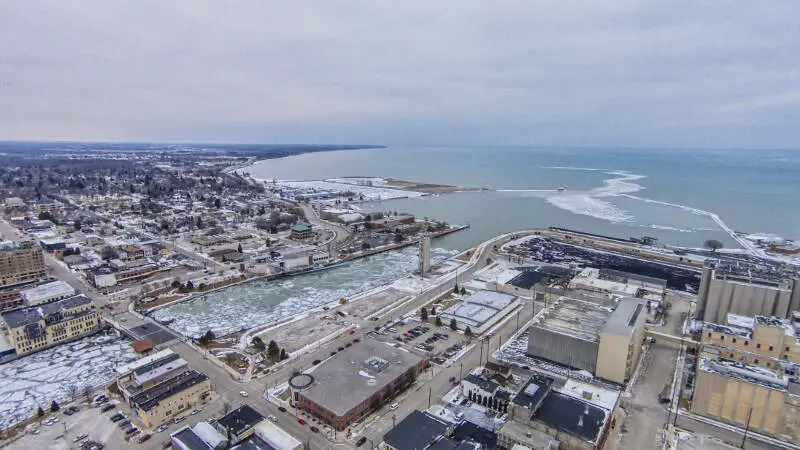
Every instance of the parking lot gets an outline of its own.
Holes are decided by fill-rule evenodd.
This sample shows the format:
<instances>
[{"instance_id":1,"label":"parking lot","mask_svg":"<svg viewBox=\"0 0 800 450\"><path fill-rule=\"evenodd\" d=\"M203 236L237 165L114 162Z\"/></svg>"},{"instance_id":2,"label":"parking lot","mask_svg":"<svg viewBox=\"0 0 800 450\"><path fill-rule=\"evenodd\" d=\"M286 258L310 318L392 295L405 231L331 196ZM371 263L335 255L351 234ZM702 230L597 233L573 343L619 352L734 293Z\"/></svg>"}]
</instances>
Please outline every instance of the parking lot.
<instances>
[{"instance_id":1,"label":"parking lot","mask_svg":"<svg viewBox=\"0 0 800 450\"><path fill-rule=\"evenodd\" d=\"M91 406L84 402L73 404L80 409L71 415L64 413L70 405L63 405L60 411L44 416L40 422L29 426L26 433L19 439L8 445L7 449L22 450L44 448L61 450L81 448L81 442L91 441L103 444L105 449L160 449L169 438L169 434L186 425L193 425L201 420L209 420L224 415L222 402L215 402L217 396L213 393L208 402L200 407L197 411L187 410L178 417L178 423L170 423L161 429L153 430L125 431L139 428L140 424L135 418L135 414L124 404L115 399L97 406ZM110 419L116 415L124 415L124 419L114 421ZM105 404L114 406L103 411ZM141 439L146 434L150 434L149 438ZM130 424L125 424L124 420L130 420Z\"/></svg>"},{"instance_id":2,"label":"parking lot","mask_svg":"<svg viewBox=\"0 0 800 450\"><path fill-rule=\"evenodd\" d=\"M463 335L452 330L447 326L436 327L436 325L415 320L406 319L384 327L377 333L380 339L399 343L410 349L414 349L429 356L434 363L441 364L447 359L457 353L466 343L466 339Z\"/></svg>"}]
</instances>

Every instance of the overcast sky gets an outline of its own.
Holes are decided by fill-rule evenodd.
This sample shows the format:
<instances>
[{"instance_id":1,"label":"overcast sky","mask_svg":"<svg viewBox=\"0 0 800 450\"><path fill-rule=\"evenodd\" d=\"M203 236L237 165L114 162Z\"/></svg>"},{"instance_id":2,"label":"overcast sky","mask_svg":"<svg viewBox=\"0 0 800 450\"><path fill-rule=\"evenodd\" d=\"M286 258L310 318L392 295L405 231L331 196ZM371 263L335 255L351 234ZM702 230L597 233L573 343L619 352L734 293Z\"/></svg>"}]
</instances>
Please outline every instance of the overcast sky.
<instances>
[{"instance_id":1,"label":"overcast sky","mask_svg":"<svg viewBox=\"0 0 800 450\"><path fill-rule=\"evenodd\" d=\"M45 140L99 140L292 143L473 144L593 146L800 148L800 1L644 0L573 1L375 0L349 1L137 1L91 0L61 1L0 0L0 139Z\"/></svg>"}]
</instances>

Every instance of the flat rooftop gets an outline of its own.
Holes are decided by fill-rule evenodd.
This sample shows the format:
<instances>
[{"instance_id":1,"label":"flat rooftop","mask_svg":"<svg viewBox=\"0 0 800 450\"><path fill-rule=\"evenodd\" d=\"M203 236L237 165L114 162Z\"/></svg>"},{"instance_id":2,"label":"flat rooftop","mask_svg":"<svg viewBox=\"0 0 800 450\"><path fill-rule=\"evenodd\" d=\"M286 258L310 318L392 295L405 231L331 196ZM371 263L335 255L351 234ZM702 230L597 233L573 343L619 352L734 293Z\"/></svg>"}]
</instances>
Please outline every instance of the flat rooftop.
<instances>
[{"instance_id":1,"label":"flat rooftop","mask_svg":"<svg viewBox=\"0 0 800 450\"><path fill-rule=\"evenodd\" d=\"M472 326L479 327L494 317L501 311L510 305L517 298L511 295L503 293L491 291L479 291L466 298L461 302L455 304L446 310L441 314L442 320L455 318L458 322Z\"/></svg>"},{"instance_id":2,"label":"flat rooftop","mask_svg":"<svg viewBox=\"0 0 800 450\"><path fill-rule=\"evenodd\" d=\"M75 289L65 282L60 280L49 282L22 291L22 295L29 304L33 305L52 298L70 296L75 294Z\"/></svg>"},{"instance_id":3,"label":"flat rooftop","mask_svg":"<svg viewBox=\"0 0 800 450\"><path fill-rule=\"evenodd\" d=\"M179 449L184 450L213 450L213 448L204 441L190 428L187 426L169 435L177 444Z\"/></svg>"},{"instance_id":4,"label":"flat rooftop","mask_svg":"<svg viewBox=\"0 0 800 450\"><path fill-rule=\"evenodd\" d=\"M218 425L226 430L229 430L233 435L237 436L249 429L254 427L263 421L264 421L264 416L262 415L247 404L245 404L227 414L218 420Z\"/></svg>"},{"instance_id":5,"label":"flat rooftop","mask_svg":"<svg viewBox=\"0 0 800 450\"><path fill-rule=\"evenodd\" d=\"M152 368L151 370L140 373L136 373L134 376L134 381L136 385L140 386L143 384L158 378L172 371L174 371L180 368L188 366L188 362L181 358L179 358L162 365Z\"/></svg>"},{"instance_id":6,"label":"flat rooftop","mask_svg":"<svg viewBox=\"0 0 800 450\"><path fill-rule=\"evenodd\" d=\"M600 334L609 334L621 336L631 336L635 330L641 326L646 318L645 301L639 299L627 297L623 297L618 303L616 308L608 318L600 330Z\"/></svg>"},{"instance_id":7,"label":"flat rooftop","mask_svg":"<svg viewBox=\"0 0 800 450\"><path fill-rule=\"evenodd\" d=\"M189 370L166 382L159 384L138 394L130 399L141 410L148 411L158 405L159 402L187 389L205 381L209 378L206 375L193 370Z\"/></svg>"},{"instance_id":8,"label":"flat rooftop","mask_svg":"<svg viewBox=\"0 0 800 450\"><path fill-rule=\"evenodd\" d=\"M118 366L114 369L117 374L126 374L147 366L156 362L174 355L173 359L177 359L179 356L169 349L165 349L160 351L136 360L129 363Z\"/></svg>"},{"instance_id":9,"label":"flat rooftop","mask_svg":"<svg viewBox=\"0 0 800 450\"><path fill-rule=\"evenodd\" d=\"M738 361L723 359L713 359L705 357L700 357L698 363L698 370L727 377L744 381L749 383L756 384L775 390L785 390L789 387L787 378L772 370Z\"/></svg>"},{"instance_id":10,"label":"flat rooftop","mask_svg":"<svg viewBox=\"0 0 800 450\"><path fill-rule=\"evenodd\" d=\"M599 342L599 333L613 312L611 308L593 303L561 296L553 305L548 307L547 311L542 317L540 321L532 326L543 329L576 337L583 340L594 342Z\"/></svg>"},{"instance_id":11,"label":"flat rooftop","mask_svg":"<svg viewBox=\"0 0 800 450\"><path fill-rule=\"evenodd\" d=\"M393 347L388 344L368 339L363 340L338 353L317 367L312 374L314 381L311 387L300 392L303 396L340 417L363 402L407 371L421 362L422 358L410 352Z\"/></svg>"},{"instance_id":12,"label":"flat rooftop","mask_svg":"<svg viewBox=\"0 0 800 450\"><path fill-rule=\"evenodd\" d=\"M608 417L608 411L570 396L558 392L554 392L546 398L534 416L535 420L540 421L555 429L569 433L586 441L594 443L598 441L601 435L601 431Z\"/></svg>"}]
</instances>

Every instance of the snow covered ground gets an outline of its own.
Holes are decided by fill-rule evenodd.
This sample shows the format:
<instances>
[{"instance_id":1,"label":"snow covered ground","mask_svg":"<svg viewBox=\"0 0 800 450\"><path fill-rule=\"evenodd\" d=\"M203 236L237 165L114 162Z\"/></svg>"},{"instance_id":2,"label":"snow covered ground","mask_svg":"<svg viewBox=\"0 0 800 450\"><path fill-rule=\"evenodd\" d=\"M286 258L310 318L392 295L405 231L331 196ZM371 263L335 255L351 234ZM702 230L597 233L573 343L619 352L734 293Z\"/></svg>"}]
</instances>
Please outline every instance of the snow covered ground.
<instances>
[{"instance_id":1,"label":"snow covered ground","mask_svg":"<svg viewBox=\"0 0 800 450\"><path fill-rule=\"evenodd\" d=\"M306 193L323 192L337 193L344 192L353 192L358 196L363 195L365 201L397 199L398 198L420 197L426 194L413 191L377 186L375 182L372 186L355 184L356 180L349 182L342 182L346 179L330 179L328 180L294 181L278 181L277 185L285 189L293 191L298 194Z\"/></svg>"},{"instance_id":2,"label":"snow covered ground","mask_svg":"<svg viewBox=\"0 0 800 450\"><path fill-rule=\"evenodd\" d=\"M82 395L86 387L96 388L105 385L113 379L113 369L116 365L133 361L136 357L127 340L114 336L96 335L30 355L0 366L0 430L33 416L40 404L45 411L53 400L64 404L74 397Z\"/></svg>"}]
</instances>

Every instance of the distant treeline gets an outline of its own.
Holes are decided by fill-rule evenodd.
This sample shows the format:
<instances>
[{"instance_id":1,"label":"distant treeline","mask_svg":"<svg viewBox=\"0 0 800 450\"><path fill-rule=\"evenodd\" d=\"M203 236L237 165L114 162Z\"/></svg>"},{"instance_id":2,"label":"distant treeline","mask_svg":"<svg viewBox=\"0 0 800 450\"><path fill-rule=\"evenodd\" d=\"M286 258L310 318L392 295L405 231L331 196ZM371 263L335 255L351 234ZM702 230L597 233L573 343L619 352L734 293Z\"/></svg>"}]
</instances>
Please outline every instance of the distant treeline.
<instances>
[{"instance_id":1,"label":"distant treeline","mask_svg":"<svg viewBox=\"0 0 800 450\"><path fill-rule=\"evenodd\" d=\"M139 143L124 143L66 142L41 142L1 141L0 146L0 155L31 156L56 153L135 153L174 152L175 154L214 155L220 156L225 155L242 157L276 158L304 153L325 151L379 148L386 148L381 145L317 145L295 144L213 144L191 143L179 144Z\"/></svg>"}]
</instances>

